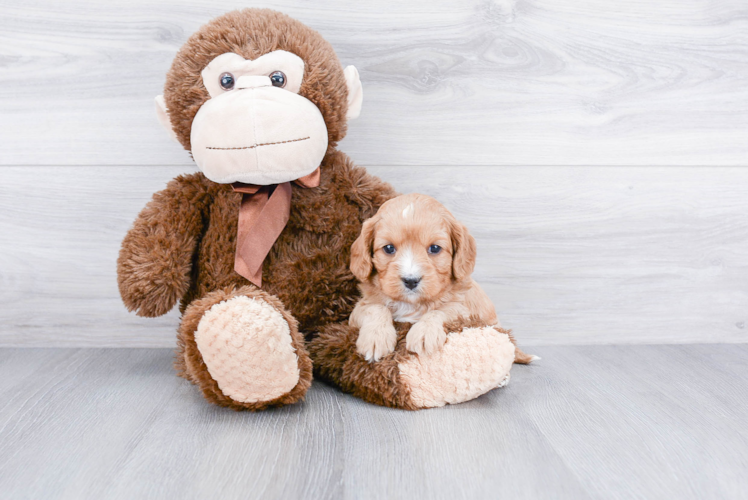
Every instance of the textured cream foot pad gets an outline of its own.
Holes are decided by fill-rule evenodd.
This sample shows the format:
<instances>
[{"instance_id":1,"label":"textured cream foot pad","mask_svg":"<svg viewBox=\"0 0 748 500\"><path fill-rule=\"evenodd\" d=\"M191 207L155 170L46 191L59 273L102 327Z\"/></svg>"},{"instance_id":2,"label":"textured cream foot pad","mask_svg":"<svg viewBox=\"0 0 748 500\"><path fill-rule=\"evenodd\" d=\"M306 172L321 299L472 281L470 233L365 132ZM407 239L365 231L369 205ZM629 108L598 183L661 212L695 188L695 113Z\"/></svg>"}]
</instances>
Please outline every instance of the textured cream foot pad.
<instances>
[{"instance_id":1,"label":"textured cream foot pad","mask_svg":"<svg viewBox=\"0 0 748 500\"><path fill-rule=\"evenodd\" d=\"M410 387L412 402L423 408L435 407L467 401L475 398L495 388L504 386L508 383L510 370L514 360L515 349L508 336L489 327L483 328L466 328L459 332L453 332L448 335L447 341L440 350L428 356L414 356L399 365L401 379Z\"/></svg>"},{"instance_id":2,"label":"textured cream foot pad","mask_svg":"<svg viewBox=\"0 0 748 500\"><path fill-rule=\"evenodd\" d=\"M278 311L266 302L241 296L214 305L202 316L195 334L195 341L211 376L224 394L239 402L249 403L269 401L291 391L299 381L298 359L292 344L289 326Z\"/></svg>"}]
</instances>

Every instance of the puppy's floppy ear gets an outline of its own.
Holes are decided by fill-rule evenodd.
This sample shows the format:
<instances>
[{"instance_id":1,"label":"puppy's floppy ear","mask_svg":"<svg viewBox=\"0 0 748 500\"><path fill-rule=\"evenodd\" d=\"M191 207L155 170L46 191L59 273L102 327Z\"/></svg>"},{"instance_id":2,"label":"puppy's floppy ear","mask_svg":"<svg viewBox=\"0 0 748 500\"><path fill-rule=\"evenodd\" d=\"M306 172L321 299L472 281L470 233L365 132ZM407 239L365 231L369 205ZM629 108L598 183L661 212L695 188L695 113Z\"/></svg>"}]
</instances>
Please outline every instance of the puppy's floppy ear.
<instances>
[{"instance_id":1,"label":"puppy's floppy ear","mask_svg":"<svg viewBox=\"0 0 748 500\"><path fill-rule=\"evenodd\" d=\"M351 257L350 270L357 279L361 281L366 281L372 273L373 266L372 263L372 249L374 237L374 231L376 223L380 218L376 216L364 221L361 233L351 247Z\"/></svg>"},{"instance_id":2,"label":"puppy's floppy ear","mask_svg":"<svg viewBox=\"0 0 748 500\"><path fill-rule=\"evenodd\" d=\"M477 252L477 246L474 238L469 232L466 226L455 220L451 220L451 238L453 247L452 264L452 272L455 279L460 281L470 277L474 270Z\"/></svg>"}]
</instances>

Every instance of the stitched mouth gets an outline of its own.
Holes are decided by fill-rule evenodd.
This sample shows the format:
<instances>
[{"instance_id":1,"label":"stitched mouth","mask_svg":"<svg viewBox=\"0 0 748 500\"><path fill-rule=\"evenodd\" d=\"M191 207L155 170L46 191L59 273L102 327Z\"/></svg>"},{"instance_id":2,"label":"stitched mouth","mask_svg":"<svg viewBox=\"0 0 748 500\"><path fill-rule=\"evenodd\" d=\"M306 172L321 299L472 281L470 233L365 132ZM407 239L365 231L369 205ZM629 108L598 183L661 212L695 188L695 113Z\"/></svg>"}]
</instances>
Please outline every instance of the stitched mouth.
<instances>
[{"instance_id":1,"label":"stitched mouth","mask_svg":"<svg viewBox=\"0 0 748 500\"><path fill-rule=\"evenodd\" d=\"M290 140L275 142L255 144L250 146L238 147L213 147L207 146L206 149L211 150L241 150L254 149L263 146L276 145L297 142L311 139L309 136L306 137Z\"/></svg>"}]
</instances>

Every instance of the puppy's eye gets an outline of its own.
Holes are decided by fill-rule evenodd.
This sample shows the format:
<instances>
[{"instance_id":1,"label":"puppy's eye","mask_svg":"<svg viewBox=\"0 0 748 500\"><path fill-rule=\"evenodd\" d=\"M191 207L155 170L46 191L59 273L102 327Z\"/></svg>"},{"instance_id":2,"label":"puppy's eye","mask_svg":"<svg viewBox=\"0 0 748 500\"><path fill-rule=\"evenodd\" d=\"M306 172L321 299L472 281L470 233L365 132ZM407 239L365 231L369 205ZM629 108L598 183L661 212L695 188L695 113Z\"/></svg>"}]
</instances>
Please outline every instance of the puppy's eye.
<instances>
[{"instance_id":1,"label":"puppy's eye","mask_svg":"<svg viewBox=\"0 0 748 500\"><path fill-rule=\"evenodd\" d=\"M387 254L394 254L396 250L394 246L395 245L390 244L383 246L383 251Z\"/></svg>"},{"instance_id":2,"label":"puppy's eye","mask_svg":"<svg viewBox=\"0 0 748 500\"><path fill-rule=\"evenodd\" d=\"M434 244L429 246L428 251L429 254L438 254L442 249L443 248L438 245L437 245Z\"/></svg>"},{"instance_id":3,"label":"puppy's eye","mask_svg":"<svg viewBox=\"0 0 748 500\"><path fill-rule=\"evenodd\" d=\"M270 76L271 81L273 86L283 88L286 84L286 76L283 72L279 71L274 71Z\"/></svg>"},{"instance_id":4,"label":"puppy's eye","mask_svg":"<svg viewBox=\"0 0 748 500\"><path fill-rule=\"evenodd\" d=\"M235 84L235 80L234 76L230 73L222 73L219 79L220 86L225 90L231 90Z\"/></svg>"}]
</instances>

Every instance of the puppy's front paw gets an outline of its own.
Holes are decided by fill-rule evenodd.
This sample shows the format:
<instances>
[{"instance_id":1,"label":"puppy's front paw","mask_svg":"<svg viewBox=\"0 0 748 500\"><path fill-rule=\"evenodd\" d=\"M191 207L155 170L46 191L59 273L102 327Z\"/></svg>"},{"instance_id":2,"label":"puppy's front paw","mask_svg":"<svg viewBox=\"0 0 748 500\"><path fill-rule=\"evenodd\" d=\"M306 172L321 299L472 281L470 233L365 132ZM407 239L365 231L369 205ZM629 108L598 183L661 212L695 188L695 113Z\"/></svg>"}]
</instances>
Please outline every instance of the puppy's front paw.
<instances>
[{"instance_id":1,"label":"puppy's front paw","mask_svg":"<svg viewBox=\"0 0 748 500\"><path fill-rule=\"evenodd\" d=\"M357 352L363 356L368 361L375 362L395 350L397 339L397 334L393 324L366 323L361 326L356 344Z\"/></svg>"},{"instance_id":2,"label":"puppy's front paw","mask_svg":"<svg viewBox=\"0 0 748 500\"><path fill-rule=\"evenodd\" d=\"M422 319L414 324L406 335L406 346L407 350L414 353L427 355L438 350L446 341L447 336L444 327L443 322L434 320L431 321Z\"/></svg>"}]
</instances>

